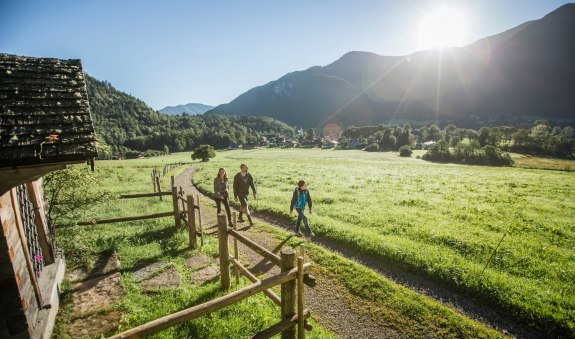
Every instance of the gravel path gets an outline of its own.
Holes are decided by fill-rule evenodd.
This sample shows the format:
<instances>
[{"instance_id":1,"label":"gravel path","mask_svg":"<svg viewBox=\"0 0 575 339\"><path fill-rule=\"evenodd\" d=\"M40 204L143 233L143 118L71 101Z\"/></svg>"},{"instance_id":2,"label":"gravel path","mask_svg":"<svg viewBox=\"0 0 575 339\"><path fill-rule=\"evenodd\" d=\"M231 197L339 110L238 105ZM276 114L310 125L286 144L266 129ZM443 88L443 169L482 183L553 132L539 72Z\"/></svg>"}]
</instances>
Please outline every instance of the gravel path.
<instances>
[{"instance_id":1,"label":"gravel path","mask_svg":"<svg viewBox=\"0 0 575 339\"><path fill-rule=\"evenodd\" d=\"M504 333L522 338L537 338L542 337L541 333L525 325L506 315L495 306L487 305L483 302L474 298L453 290L429 279L407 271L396 263L383 261L357 255L353 250L334 245L327 239L319 237L314 237L313 242L373 269L387 278L412 290L430 297L448 307ZM325 327L344 338L390 338L401 337L398 333L392 329L384 327L370 318L355 311L345 299L339 297L346 294L338 290L342 288L340 284L325 276L317 275L317 287L306 289L306 303L312 311L315 318ZM199 194L202 198L202 220L204 225L204 230L217 232L215 203L196 189L191 180L195 168L191 167L176 178L176 185L181 186L187 194ZM250 228L245 224L238 224L239 230L247 236L275 253L279 253L283 244L282 241L255 227ZM274 267L271 263L247 248L240 246L240 260L251 265L253 273L268 275L273 274L280 268ZM290 229L288 225L271 215L259 213L253 221L263 221L285 229Z\"/></svg>"},{"instance_id":2,"label":"gravel path","mask_svg":"<svg viewBox=\"0 0 575 339\"><path fill-rule=\"evenodd\" d=\"M345 295L340 285L328 277L319 275L316 270L312 273L317 279L315 288L306 287L305 294L306 307L310 308L313 316L321 325L343 338L397 338L401 337L396 331L382 326L363 314L357 313L343 297ZM191 178L195 170L194 168L188 168L179 176L175 178L175 184L183 189L186 194L198 194L205 199L200 199L202 204L201 213L203 228L206 233L217 233L217 227L215 203L203 195L192 185ZM269 276L279 272L279 268L246 247L239 243L240 261L249 267L250 271L259 276ZM288 239L278 239L255 227L246 227L248 223L238 223L238 229L243 234L274 253L279 253L284 244ZM253 218L257 225L258 218ZM306 261L313 262L306 257ZM229 250L234 251L231 245Z\"/></svg>"}]
</instances>

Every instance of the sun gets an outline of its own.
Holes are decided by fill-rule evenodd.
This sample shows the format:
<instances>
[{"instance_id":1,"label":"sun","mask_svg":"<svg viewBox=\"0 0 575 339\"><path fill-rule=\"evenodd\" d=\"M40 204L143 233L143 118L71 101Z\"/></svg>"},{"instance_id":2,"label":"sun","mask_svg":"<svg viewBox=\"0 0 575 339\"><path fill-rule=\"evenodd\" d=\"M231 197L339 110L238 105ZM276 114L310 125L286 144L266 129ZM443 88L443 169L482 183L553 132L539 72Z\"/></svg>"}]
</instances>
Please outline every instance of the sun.
<instances>
[{"instance_id":1,"label":"sun","mask_svg":"<svg viewBox=\"0 0 575 339\"><path fill-rule=\"evenodd\" d=\"M417 40L417 45L419 49L427 49L439 47L444 47L461 46L466 43L467 35L467 20L463 12L453 8L445 7L440 7L429 13L420 21L416 36Z\"/></svg>"}]
</instances>

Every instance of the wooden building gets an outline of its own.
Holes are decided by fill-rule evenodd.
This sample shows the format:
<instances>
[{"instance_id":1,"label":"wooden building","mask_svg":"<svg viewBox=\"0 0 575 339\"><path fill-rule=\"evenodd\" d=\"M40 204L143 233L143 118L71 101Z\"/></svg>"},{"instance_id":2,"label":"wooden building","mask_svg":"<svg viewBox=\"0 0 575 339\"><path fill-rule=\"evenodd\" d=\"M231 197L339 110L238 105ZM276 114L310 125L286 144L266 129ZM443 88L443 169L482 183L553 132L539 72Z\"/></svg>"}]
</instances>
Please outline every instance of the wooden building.
<instances>
[{"instance_id":1,"label":"wooden building","mask_svg":"<svg viewBox=\"0 0 575 339\"><path fill-rule=\"evenodd\" d=\"M46 212L46 206L42 184L42 176L56 170L63 169L69 164L87 162L93 164L93 160L97 155L95 135L89 108L85 80L80 61L23 57L0 53L0 222L2 226L0 230L0 337L33 338L46 338L50 336L59 304L59 285L63 278L65 262L57 247Z\"/></svg>"}]
</instances>

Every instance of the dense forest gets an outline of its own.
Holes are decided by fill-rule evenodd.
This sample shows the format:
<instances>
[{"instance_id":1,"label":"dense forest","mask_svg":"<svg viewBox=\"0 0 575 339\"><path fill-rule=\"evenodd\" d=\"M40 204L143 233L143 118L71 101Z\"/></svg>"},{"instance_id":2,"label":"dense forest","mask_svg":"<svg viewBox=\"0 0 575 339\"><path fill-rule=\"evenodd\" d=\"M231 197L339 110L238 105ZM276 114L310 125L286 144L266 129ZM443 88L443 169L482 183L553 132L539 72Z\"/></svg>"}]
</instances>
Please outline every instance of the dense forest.
<instances>
[{"instance_id":1,"label":"dense forest","mask_svg":"<svg viewBox=\"0 0 575 339\"><path fill-rule=\"evenodd\" d=\"M507 152L575 159L574 129L570 126L564 127L556 126L552 127L547 121L538 120L529 128L519 128L506 126L494 127L483 127L478 130L460 128L451 124L442 129L436 125L430 125L417 129L412 130L409 125L401 126L380 125L376 126L349 127L344 131L340 140L340 147L347 149L350 145L354 148L364 148L368 151L396 151L402 147L421 148L425 142L430 150L422 157L427 160L447 162L456 162L473 164L510 165L512 161Z\"/></svg>"},{"instance_id":2,"label":"dense forest","mask_svg":"<svg viewBox=\"0 0 575 339\"><path fill-rule=\"evenodd\" d=\"M279 135L290 137L294 134L293 128L284 123L268 117L224 116L194 116L183 114L178 116L163 114L154 110L141 100L115 89L110 83L97 80L87 75L87 87L93 120L99 142L99 152L101 158L109 158L115 156L136 156L140 154L148 155L191 150L201 144L209 144L217 148L223 148L238 144L257 141L266 135Z\"/></svg>"}]
</instances>

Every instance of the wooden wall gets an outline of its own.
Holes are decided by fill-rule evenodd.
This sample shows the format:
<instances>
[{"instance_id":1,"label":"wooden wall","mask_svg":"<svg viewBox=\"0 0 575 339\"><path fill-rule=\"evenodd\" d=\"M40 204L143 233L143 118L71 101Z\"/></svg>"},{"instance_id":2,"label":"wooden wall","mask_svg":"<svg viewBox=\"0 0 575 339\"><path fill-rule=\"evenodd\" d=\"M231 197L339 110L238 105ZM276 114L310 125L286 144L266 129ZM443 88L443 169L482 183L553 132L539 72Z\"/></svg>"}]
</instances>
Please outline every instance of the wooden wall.
<instances>
[{"instance_id":1,"label":"wooden wall","mask_svg":"<svg viewBox=\"0 0 575 339\"><path fill-rule=\"evenodd\" d=\"M0 291L1 307L0 337L3 329L8 331L10 335L15 335L23 330L31 332L36 321L42 303L38 299L38 291L37 279L29 269L28 263L29 259L26 246L26 241L21 239L22 225L17 202L15 188L0 196L0 222L2 226L0 238Z\"/></svg>"}]
</instances>

